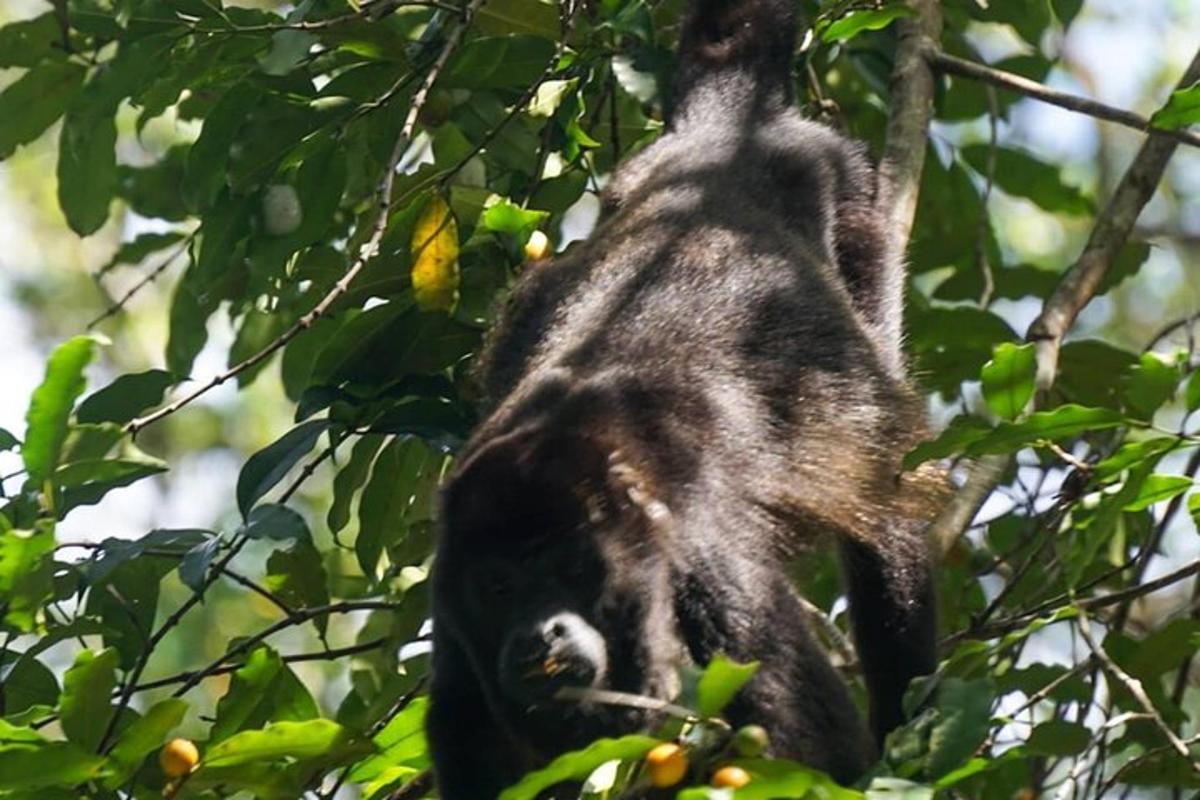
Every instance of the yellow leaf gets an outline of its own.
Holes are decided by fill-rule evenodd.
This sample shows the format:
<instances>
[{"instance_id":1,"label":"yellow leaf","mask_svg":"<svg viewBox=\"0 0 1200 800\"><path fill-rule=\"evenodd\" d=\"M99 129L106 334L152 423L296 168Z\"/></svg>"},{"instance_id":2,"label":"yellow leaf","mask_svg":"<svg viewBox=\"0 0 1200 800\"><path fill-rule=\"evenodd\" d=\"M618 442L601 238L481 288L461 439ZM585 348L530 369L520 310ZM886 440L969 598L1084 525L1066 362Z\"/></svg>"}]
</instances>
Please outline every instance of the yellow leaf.
<instances>
[{"instance_id":1,"label":"yellow leaf","mask_svg":"<svg viewBox=\"0 0 1200 800\"><path fill-rule=\"evenodd\" d=\"M459 246L456 222L446 202L438 195L434 195L415 226L411 246L413 261L411 280L415 299L420 310L452 311L457 302L460 277L458 265Z\"/></svg>"}]
</instances>

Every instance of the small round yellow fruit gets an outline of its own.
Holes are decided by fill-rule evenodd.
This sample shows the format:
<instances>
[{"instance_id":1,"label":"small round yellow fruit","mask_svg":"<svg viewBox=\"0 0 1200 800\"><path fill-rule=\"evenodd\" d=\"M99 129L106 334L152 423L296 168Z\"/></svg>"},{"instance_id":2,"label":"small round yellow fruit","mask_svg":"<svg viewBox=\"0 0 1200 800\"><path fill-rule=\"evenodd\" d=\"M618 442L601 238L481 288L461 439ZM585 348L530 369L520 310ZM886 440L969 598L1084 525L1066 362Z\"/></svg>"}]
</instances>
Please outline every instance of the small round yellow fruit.
<instances>
[{"instance_id":1,"label":"small round yellow fruit","mask_svg":"<svg viewBox=\"0 0 1200 800\"><path fill-rule=\"evenodd\" d=\"M747 785L751 779L750 775L742 768L735 766L725 766L715 772L712 778L712 786L719 788L739 789Z\"/></svg>"},{"instance_id":2,"label":"small round yellow fruit","mask_svg":"<svg viewBox=\"0 0 1200 800\"><path fill-rule=\"evenodd\" d=\"M650 750L646 757L646 766L650 781L655 787L666 788L676 785L682 780L688 768L688 758L685 750L677 744L671 743L663 743Z\"/></svg>"},{"instance_id":3,"label":"small round yellow fruit","mask_svg":"<svg viewBox=\"0 0 1200 800\"><path fill-rule=\"evenodd\" d=\"M733 739L733 749L740 757L753 758L760 756L767 748L769 744L769 738L765 729L758 725L746 725L736 732Z\"/></svg>"},{"instance_id":4,"label":"small round yellow fruit","mask_svg":"<svg viewBox=\"0 0 1200 800\"><path fill-rule=\"evenodd\" d=\"M524 247L524 251L525 257L529 260L539 260L547 257L551 251L551 245L549 237L543 232L539 230L535 230L530 236Z\"/></svg>"},{"instance_id":5,"label":"small round yellow fruit","mask_svg":"<svg viewBox=\"0 0 1200 800\"><path fill-rule=\"evenodd\" d=\"M181 777L190 773L200 761L200 754L195 744L190 740L183 738L176 738L164 745L160 753L159 762L164 774L172 778Z\"/></svg>"}]
</instances>

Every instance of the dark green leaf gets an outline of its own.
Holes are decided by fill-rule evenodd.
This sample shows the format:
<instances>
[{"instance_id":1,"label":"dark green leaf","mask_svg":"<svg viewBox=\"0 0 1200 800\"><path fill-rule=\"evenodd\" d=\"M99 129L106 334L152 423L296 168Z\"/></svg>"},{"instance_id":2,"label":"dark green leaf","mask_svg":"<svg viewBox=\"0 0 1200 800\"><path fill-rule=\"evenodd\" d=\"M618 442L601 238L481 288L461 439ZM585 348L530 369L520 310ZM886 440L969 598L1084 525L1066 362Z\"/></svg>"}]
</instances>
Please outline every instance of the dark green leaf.
<instances>
[{"instance_id":1,"label":"dark green leaf","mask_svg":"<svg viewBox=\"0 0 1200 800\"><path fill-rule=\"evenodd\" d=\"M1152 474L1147 477L1135 498L1124 505L1122 510L1129 511L1139 511L1147 508L1157 503L1166 501L1191 489L1194 484L1190 477L1175 475Z\"/></svg>"},{"instance_id":2,"label":"dark green leaf","mask_svg":"<svg viewBox=\"0 0 1200 800\"><path fill-rule=\"evenodd\" d=\"M995 153L995 168L993 176L996 185L1009 194L1028 199L1046 211L1078 215L1087 215L1093 213L1094 209L1090 201L1075 187L1063 183L1059 169L1043 162L1023 151L998 146ZM986 175L989 156L989 145L980 144L964 147L962 153L967 162L981 174Z\"/></svg>"},{"instance_id":3,"label":"dark green leaf","mask_svg":"<svg viewBox=\"0 0 1200 800\"><path fill-rule=\"evenodd\" d=\"M72 462L59 467L54 474L54 481L62 490L62 498L56 510L60 519L75 507L98 503L108 492L131 484L144 478L164 472L168 469L166 462L142 454L130 453L128 457L112 459L92 459Z\"/></svg>"},{"instance_id":4,"label":"dark green leaf","mask_svg":"<svg viewBox=\"0 0 1200 800\"><path fill-rule=\"evenodd\" d=\"M49 12L34 18L10 23L0 29L0 68L20 67L33 68L46 59L61 59L65 57L65 52L61 45L62 38L57 21L53 13Z\"/></svg>"},{"instance_id":5,"label":"dark green leaf","mask_svg":"<svg viewBox=\"0 0 1200 800\"><path fill-rule=\"evenodd\" d=\"M216 536L210 536L187 551L181 560L178 568L180 580L195 593L199 593L203 589L209 566L221 546L221 539Z\"/></svg>"},{"instance_id":6,"label":"dark green leaf","mask_svg":"<svg viewBox=\"0 0 1200 800\"><path fill-rule=\"evenodd\" d=\"M89 753L69 742L48 742L32 729L14 726L0 719L0 791L17 793L13 800L32 800L45 797L54 800L61 796L43 791L54 786L74 787L95 778L106 762L102 757Z\"/></svg>"},{"instance_id":7,"label":"dark green leaf","mask_svg":"<svg viewBox=\"0 0 1200 800\"><path fill-rule=\"evenodd\" d=\"M279 597L292 608L299 609L323 606L330 602L326 573L321 556L308 538L302 536L287 548L275 550L267 559L264 587ZM324 635L329 618L318 615L313 621L320 633Z\"/></svg>"},{"instance_id":8,"label":"dark green leaf","mask_svg":"<svg viewBox=\"0 0 1200 800\"><path fill-rule=\"evenodd\" d=\"M1200 408L1200 369L1196 369L1190 376L1187 381L1184 393L1186 408L1189 413L1193 412Z\"/></svg>"},{"instance_id":9,"label":"dark green leaf","mask_svg":"<svg viewBox=\"0 0 1200 800\"><path fill-rule=\"evenodd\" d=\"M212 206L226 181L230 150L240 129L261 98L261 91L247 83L239 83L223 95L206 117L200 135L188 154L184 194L191 208L202 211Z\"/></svg>"},{"instance_id":10,"label":"dark green leaf","mask_svg":"<svg viewBox=\"0 0 1200 800\"><path fill-rule=\"evenodd\" d=\"M493 36L512 34L526 34L539 37L553 41L560 36L560 27L558 15L553 5L537 0L490 0L480 8L475 18L474 25L483 34Z\"/></svg>"},{"instance_id":11,"label":"dark green leaf","mask_svg":"<svg viewBox=\"0 0 1200 800\"><path fill-rule=\"evenodd\" d=\"M987 436L994 429L988 423L975 417L960 416L953 419L948 427L939 434L935 439L922 443L903 457L903 469L910 470L927 461L946 457L965 452L969 446Z\"/></svg>"},{"instance_id":12,"label":"dark green leaf","mask_svg":"<svg viewBox=\"0 0 1200 800\"><path fill-rule=\"evenodd\" d=\"M268 504L253 509L242 529L243 534L253 539L267 539L277 541L293 541L310 539L310 535L307 525L300 514L284 505Z\"/></svg>"},{"instance_id":13,"label":"dark green leaf","mask_svg":"<svg viewBox=\"0 0 1200 800\"><path fill-rule=\"evenodd\" d=\"M1152 353L1146 353L1141 356L1138 364L1132 367L1124 377L1123 386L1123 395L1129 410L1137 417L1144 420L1150 420L1156 411L1174 395L1180 376L1178 368L1163 362L1159 357Z\"/></svg>"},{"instance_id":14,"label":"dark green leaf","mask_svg":"<svg viewBox=\"0 0 1200 800\"><path fill-rule=\"evenodd\" d=\"M244 730L261 728L270 722L311 720L320 715L312 696L292 671L273 649L264 646L253 651L244 665L235 672L228 690L218 703L216 718L210 733L210 745L215 745Z\"/></svg>"},{"instance_id":15,"label":"dark green leaf","mask_svg":"<svg viewBox=\"0 0 1200 800\"><path fill-rule=\"evenodd\" d=\"M19 713L34 706L57 706L59 694L59 684L54 674L44 664L28 654L10 652L0 656L0 686L4 686L0 697L0 716L7 716Z\"/></svg>"},{"instance_id":16,"label":"dark green leaf","mask_svg":"<svg viewBox=\"0 0 1200 800\"><path fill-rule=\"evenodd\" d=\"M983 366L981 373L982 390L989 407L1002 419L1011 421L1019 416L1033 395L1036 369L1036 349L1034 344L1018 345L1006 342L996 346L994 358Z\"/></svg>"},{"instance_id":17,"label":"dark green leaf","mask_svg":"<svg viewBox=\"0 0 1200 800\"><path fill-rule=\"evenodd\" d=\"M403 540L410 533L409 525L421 521L419 510L429 508L430 497L436 489L436 481L440 460L418 438L398 437L387 444L375 460L370 479L363 491L359 511L359 532L355 544L355 551L364 574L374 577L382 551Z\"/></svg>"},{"instance_id":18,"label":"dark green leaf","mask_svg":"<svg viewBox=\"0 0 1200 800\"><path fill-rule=\"evenodd\" d=\"M936 704L938 718L931 731L927 764L928 775L939 777L965 763L986 736L990 725L994 688L988 680L968 681L956 678L945 678L938 685Z\"/></svg>"},{"instance_id":19,"label":"dark green leaf","mask_svg":"<svg viewBox=\"0 0 1200 800\"><path fill-rule=\"evenodd\" d=\"M116 684L115 672L118 661L118 653L112 647L97 653L87 650L80 651L73 665L64 675L60 706L61 725L67 738L87 751L94 751L98 746L111 718L113 711L111 700L112 691Z\"/></svg>"},{"instance_id":20,"label":"dark green leaf","mask_svg":"<svg viewBox=\"0 0 1200 800\"><path fill-rule=\"evenodd\" d=\"M360 490L367 479L373 462L386 437L378 434L369 434L360 438L353 446L349 460L336 475L333 482L333 501L327 516L327 524L334 535L344 529L350 518L351 505L355 494Z\"/></svg>"},{"instance_id":21,"label":"dark green leaf","mask_svg":"<svg viewBox=\"0 0 1200 800\"><path fill-rule=\"evenodd\" d=\"M112 570L104 582L93 585L89 591L85 609L88 616L99 617L105 626L104 643L118 650L121 669L130 669L137 662L153 630L161 578L177 566L172 559L142 557L125 561Z\"/></svg>"},{"instance_id":22,"label":"dark green leaf","mask_svg":"<svg viewBox=\"0 0 1200 800\"><path fill-rule=\"evenodd\" d=\"M1067 757L1077 755L1085 750L1091 738L1091 733L1088 728L1078 723L1054 719L1038 724L1032 731L1025 745L1030 752L1037 755L1057 757Z\"/></svg>"},{"instance_id":23,"label":"dark green leaf","mask_svg":"<svg viewBox=\"0 0 1200 800\"><path fill-rule=\"evenodd\" d=\"M161 403L165 393L177 380L170 372L153 369L144 372L122 375L107 386L91 394L81 402L76 414L77 421L81 423L113 422L123 424L133 419L142 412Z\"/></svg>"},{"instance_id":24,"label":"dark green leaf","mask_svg":"<svg viewBox=\"0 0 1200 800\"><path fill-rule=\"evenodd\" d=\"M120 247L110 260L98 270L97 275L102 276L110 271L118 265L126 264L135 265L140 263L149 256L183 240L184 236L181 232L150 232L139 234L135 239L122 243ZM161 371L151 369L150 373L140 373L144 375Z\"/></svg>"},{"instance_id":25,"label":"dark green leaf","mask_svg":"<svg viewBox=\"0 0 1200 800\"><path fill-rule=\"evenodd\" d=\"M31 70L0 92L0 161L10 156L18 146L31 142L62 116L82 85L86 70L81 66L65 61L51 61Z\"/></svg>"},{"instance_id":26,"label":"dark green leaf","mask_svg":"<svg viewBox=\"0 0 1200 800\"><path fill-rule=\"evenodd\" d=\"M1084 407L1075 405L1064 405L1050 411L1038 412L1019 423L1002 423L990 433L978 440L967 448L968 455L977 455L992 453L1011 453L1042 440L1059 440L1073 437L1091 431L1117 427L1127 423L1123 416L1109 409Z\"/></svg>"},{"instance_id":27,"label":"dark green leaf","mask_svg":"<svg viewBox=\"0 0 1200 800\"><path fill-rule=\"evenodd\" d=\"M535 82L545 71L555 53L554 43L548 39L532 36L515 35L503 37L486 37L474 39L463 47L452 57L439 81L439 86L446 88L487 89L522 88Z\"/></svg>"},{"instance_id":28,"label":"dark green leaf","mask_svg":"<svg viewBox=\"0 0 1200 800\"><path fill-rule=\"evenodd\" d=\"M86 385L83 370L93 357L96 341L91 336L78 336L58 346L52 354L48 363L44 380L34 392L26 415L27 431L22 451L25 468L33 485L39 485L50 476L57 465L61 449L67 434L67 423L75 402Z\"/></svg>"},{"instance_id":29,"label":"dark green leaf","mask_svg":"<svg viewBox=\"0 0 1200 800\"><path fill-rule=\"evenodd\" d=\"M243 467L239 476L236 490L238 507L244 517L248 517L255 503L274 487L298 462L312 450L321 434L331 424L326 420L311 420L296 427L272 444L254 454Z\"/></svg>"}]
</instances>

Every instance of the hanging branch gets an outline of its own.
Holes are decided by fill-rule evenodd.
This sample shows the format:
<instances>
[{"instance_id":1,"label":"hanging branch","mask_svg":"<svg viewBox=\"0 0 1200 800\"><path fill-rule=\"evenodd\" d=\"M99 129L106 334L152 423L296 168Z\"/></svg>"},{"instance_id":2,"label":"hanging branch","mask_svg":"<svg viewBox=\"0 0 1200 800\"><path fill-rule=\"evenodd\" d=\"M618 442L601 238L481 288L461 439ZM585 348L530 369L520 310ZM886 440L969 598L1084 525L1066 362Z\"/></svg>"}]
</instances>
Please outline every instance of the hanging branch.
<instances>
[{"instance_id":1,"label":"hanging branch","mask_svg":"<svg viewBox=\"0 0 1200 800\"><path fill-rule=\"evenodd\" d=\"M1193 146L1200 147L1200 133L1188 130L1170 130L1153 128L1149 119L1130 111L1110 106L1091 99L1056 90L1020 75L986 66L939 51L932 51L928 57L934 67L941 72L983 82L995 87L1004 89L1072 111L1115 123L1142 132L1155 132Z\"/></svg>"},{"instance_id":2,"label":"hanging branch","mask_svg":"<svg viewBox=\"0 0 1200 800\"><path fill-rule=\"evenodd\" d=\"M326 314L339 298L347 292L351 283L376 253L385 233L392 208L392 195L398 166L408 148L414 134L418 117L427 100L429 93L484 0L471 0L463 10L460 23L449 35L433 65L415 94L400 133L396 140L383 177L377 188L377 211L370 235L363 245L350 268L318 304L264 348L214 377L196 389L148 415L133 419L124 426L124 432L134 435L143 428L177 411L213 389L260 363L282 348Z\"/></svg>"},{"instance_id":3,"label":"hanging branch","mask_svg":"<svg viewBox=\"0 0 1200 800\"><path fill-rule=\"evenodd\" d=\"M1155 191L1180 140L1155 130L1148 136L1105 207L1097 217L1088 241L1075 264L1065 272L1026 335L1026 340L1037 344L1037 405L1043 402L1057 375L1058 357L1062 341L1080 312L1093 298L1131 232L1138 216ZM968 466L965 481L930 528L930 535L941 553L948 552L966 530L985 500L1007 472L1010 460L1008 455L990 455L979 458ZM1200 56L1198 52L1177 85L1185 88L1200 79Z\"/></svg>"}]
</instances>

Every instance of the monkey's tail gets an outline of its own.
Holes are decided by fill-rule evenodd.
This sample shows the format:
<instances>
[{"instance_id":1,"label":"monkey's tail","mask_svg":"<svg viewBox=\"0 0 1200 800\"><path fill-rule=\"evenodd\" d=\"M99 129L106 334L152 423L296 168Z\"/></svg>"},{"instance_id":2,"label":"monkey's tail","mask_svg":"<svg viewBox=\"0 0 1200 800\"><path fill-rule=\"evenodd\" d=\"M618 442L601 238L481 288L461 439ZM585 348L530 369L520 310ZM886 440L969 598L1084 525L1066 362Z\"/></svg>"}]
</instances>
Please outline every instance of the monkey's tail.
<instances>
[{"instance_id":1,"label":"monkey's tail","mask_svg":"<svg viewBox=\"0 0 1200 800\"><path fill-rule=\"evenodd\" d=\"M792 98L792 67L796 38L795 0L692 0L681 34L678 68L668 116L671 127L678 127L694 120L728 119L752 113L759 120L790 105Z\"/></svg>"}]
</instances>

